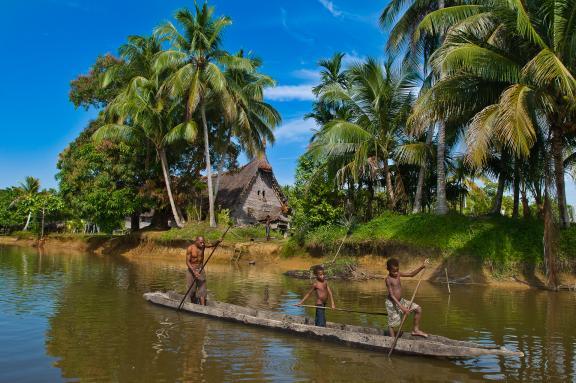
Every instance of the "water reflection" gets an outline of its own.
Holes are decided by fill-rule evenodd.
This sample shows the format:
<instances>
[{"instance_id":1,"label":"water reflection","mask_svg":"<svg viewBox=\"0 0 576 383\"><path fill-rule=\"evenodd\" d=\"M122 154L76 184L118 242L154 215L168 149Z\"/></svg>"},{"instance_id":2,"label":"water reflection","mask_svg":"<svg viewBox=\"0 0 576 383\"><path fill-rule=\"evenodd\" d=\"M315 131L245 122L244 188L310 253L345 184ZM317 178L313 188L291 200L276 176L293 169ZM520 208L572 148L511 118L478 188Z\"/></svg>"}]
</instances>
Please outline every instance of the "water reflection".
<instances>
[{"instance_id":1,"label":"water reflection","mask_svg":"<svg viewBox=\"0 0 576 383\"><path fill-rule=\"evenodd\" d=\"M422 285L417 302L424 308L423 328L431 332L455 338L489 344L500 344L525 353L525 358L482 357L468 360L454 361L407 357L388 358L381 354L242 325L182 314L149 304L142 299L142 293L151 290L183 289L184 271L180 262L169 263L146 260L132 262L125 259L74 254L38 253L30 249L0 248L0 381L119 381L123 382L172 381L306 381L327 382L342 381L439 382L484 381L488 380L565 382L575 380L574 294L488 288L477 286L453 286L450 296L444 286ZM235 268L225 264L215 264L208 267L210 298L242 305L313 316L313 309L291 307L307 289L309 282L280 277L273 265ZM351 284L331 282L337 306L372 311L383 311L385 295L382 280ZM329 312L329 320L371 326L386 326L386 317ZM407 295L415 284L406 283Z\"/></svg>"}]
</instances>

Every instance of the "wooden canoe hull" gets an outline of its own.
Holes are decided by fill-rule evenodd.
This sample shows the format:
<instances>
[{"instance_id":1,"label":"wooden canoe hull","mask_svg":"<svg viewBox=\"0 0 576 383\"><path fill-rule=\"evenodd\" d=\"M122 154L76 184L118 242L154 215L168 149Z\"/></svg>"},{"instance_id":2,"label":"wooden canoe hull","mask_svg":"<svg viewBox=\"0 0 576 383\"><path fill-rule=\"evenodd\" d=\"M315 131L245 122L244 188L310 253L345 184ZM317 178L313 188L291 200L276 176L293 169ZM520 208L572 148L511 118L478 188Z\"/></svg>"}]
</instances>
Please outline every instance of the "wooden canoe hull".
<instances>
[{"instance_id":1,"label":"wooden canoe hull","mask_svg":"<svg viewBox=\"0 0 576 383\"><path fill-rule=\"evenodd\" d=\"M184 302L181 311L262 327L333 341L340 343L384 352L388 352L393 342L393 338L385 335L381 329L328 322L326 327L316 327L312 319L302 316L296 316L264 310L257 310L220 302L211 302L206 306ZM426 339L405 334L398 340L394 353L425 356L455 358L466 358L486 355L523 356L523 353L508 350L503 347L482 345L470 342L460 341L433 335ZM144 298L152 303L173 309L177 308L183 296L175 293L150 292L144 294Z\"/></svg>"}]
</instances>

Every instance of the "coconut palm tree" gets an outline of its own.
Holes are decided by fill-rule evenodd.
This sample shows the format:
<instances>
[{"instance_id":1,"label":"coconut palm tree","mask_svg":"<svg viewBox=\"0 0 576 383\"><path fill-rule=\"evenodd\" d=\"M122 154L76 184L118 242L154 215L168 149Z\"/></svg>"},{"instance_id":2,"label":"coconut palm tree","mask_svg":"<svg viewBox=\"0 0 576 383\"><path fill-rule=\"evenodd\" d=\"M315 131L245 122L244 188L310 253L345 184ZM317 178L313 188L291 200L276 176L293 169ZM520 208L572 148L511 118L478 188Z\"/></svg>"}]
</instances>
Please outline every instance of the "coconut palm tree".
<instances>
[{"instance_id":1,"label":"coconut palm tree","mask_svg":"<svg viewBox=\"0 0 576 383\"><path fill-rule=\"evenodd\" d=\"M322 59L317 63L320 67L320 83L311 90L317 99L313 105L313 111L304 117L314 119L319 126L323 126L331 120L338 117L342 117L343 108L341 101L333 101L327 100L321 96L323 92L327 87L335 85L347 89L349 85L347 76L343 66L344 53L337 52L329 59ZM316 135L311 136L312 141L315 139Z\"/></svg>"},{"instance_id":2,"label":"coconut palm tree","mask_svg":"<svg viewBox=\"0 0 576 383\"><path fill-rule=\"evenodd\" d=\"M40 180L31 176L27 176L24 181L19 184L15 189L18 196L12 202L10 206L25 202L34 201L35 197L40 193ZM26 221L22 231L27 231L31 220L32 214L32 210L29 210Z\"/></svg>"},{"instance_id":3,"label":"coconut palm tree","mask_svg":"<svg viewBox=\"0 0 576 383\"><path fill-rule=\"evenodd\" d=\"M105 111L104 119L107 123L100 127L93 135L94 140L98 142L105 140L123 141L132 145L152 145L156 151L161 165L164 180L175 224L180 227L184 225L179 213L173 197L166 151L167 146L181 139L191 141L195 139L197 130L194 121L178 122L182 120L183 108L178 98L168 98L163 90L165 74L156 70L154 66L155 60L161 49L159 39L155 36L150 37L131 37L128 44L124 45L120 50L121 54L133 71L134 76L124 90L110 103Z\"/></svg>"},{"instance_id":4,"label":"coconut palm tree","mask_svg":"<svg viewBox=\"0 0 576 383\"><path fill-rule=\"evenodd\" d=\"M253 70L247 70L240 68L228 67L225 72L228 91L236 109L236 118L228 124L224 122L220 133L225 137L220 153L220 159L217 171L216 184L214 188L214 197L216 201L219 185L220 177L225 160L225 153L233 137L237 138L238 143L243 151L252 158L263 153L267 144L273 144L275 140L273 130L281 121L281 117L278 111L271 105L264 101L264 88L275 86L275 82L272 78L256 71L262 65L259 59L247 57L251 61ZM235 55L239 58L245 58L244 53L240 51Z\"/></svg>"},{"instance_id":5,"label":"coconut palm tree","mask_svg":"<svg viewBox=\"0 0 576 383\"><path fill-rule=\"evenodd\" d=\"M325 163L334 177L342 184L348 175L356 182L361 176L369 180L368 185L373 199L373 185L382 170L384 177L389 208L394 208L395 198L389 162L392 158L399 141L410 106L411 98L410 92L411 88L410 77L403 78L392 69L392 60L383 65L371 57L367 62L354 64L346 72L350 84L347 90L339 82L325 86L319 96L330 102L342 102L342 108L347 110L348 119L335 118L327 123L319 132L309 148L309 153L321 163Z\"/></svg>"},{"instance_id":6,"label":"coconut palm tree","mask_svg":"<svg viewBox=\"0 0 576 383\"><path fill-rule=\"evenodd\" d=\"M252 64L249 60L232 56L222 49L221 44L223 29L231 24L231 18L224 16L214 17L214 8L209 6L205 3L201 6L195 3L194 13L185 8L176 12L175 18L182 30L180 30L170 22L165 23L156 28L155 34L170 42L171 47L159 55L156 61L156 69L161 70L168 68L177 68L168 80L167 87L173 97L183 97L185 104L185 115L186 121L191 123L195 112L198 112L202 124L208 193L210 226L215 227L216 223L214 209L214 198L210 149L209 128L206 114L209 107L220 109L223 118L229 123L236 118L236 111L234 103L226 85L226 78L222 67L231 66L248 70L252 70Z\"/></svg>"},{"instance_id":7,"label":"coconut palm tree","mask_svg":"<svg viewBox=\"0 0 576 383\"><path fill-rule=\"evenodd\" d=\"M565 133L572 130L575 121L576 91L576 52L576 25L572 23L576 1L543 0L538 2L496 0L491 2L450 7L432 12L422 20L419 30L428 32L446 29L450 31L452 41L446 43L442 53L437 55L437 67L444 73L455 76L464 74L487 81L508 82L508 87L502 91L498 104L489 105L478 114L475 122L476 138L483 137L482 143L485 148L491 138L499 138L517 154L526 155L535 141L538 128L548 132L543 136L550 138L555 183L562 228L569 226L564 179L565 174L564 163Z\"/></svg>"},{"instance_id":8,"label":"coconut palm tree","mask_svg":"<svg viewBox=\"0 0 576 383\"><path fill-rule=\"evenodd\" d=\"M436 10L445 8L446 0L391 0L380 15L380 25L386 29L391 28L387 45L389 51L395 53L399 51L406 50L405 62L412 66L421 67L424 75L423 89L428 88L437 78L433 72L427 70L431 54L439 47L442 40L442 33L420 33L418 27L428 14ZM446 127L443 121L439 121L435 124L430 124L426 140L427 146L431 144L435 126L437 126L436 164L437 170L436 207L436 213L442 215L448 213L448 207L446 197L446 170L445 166L446 148ZM421 211L424 182L426 171L426 164L422 163L420 167L417 189L413 209L414 213ZM449 5L461 3L461 1L449 1Z\"/></svg>"}]
</instances>

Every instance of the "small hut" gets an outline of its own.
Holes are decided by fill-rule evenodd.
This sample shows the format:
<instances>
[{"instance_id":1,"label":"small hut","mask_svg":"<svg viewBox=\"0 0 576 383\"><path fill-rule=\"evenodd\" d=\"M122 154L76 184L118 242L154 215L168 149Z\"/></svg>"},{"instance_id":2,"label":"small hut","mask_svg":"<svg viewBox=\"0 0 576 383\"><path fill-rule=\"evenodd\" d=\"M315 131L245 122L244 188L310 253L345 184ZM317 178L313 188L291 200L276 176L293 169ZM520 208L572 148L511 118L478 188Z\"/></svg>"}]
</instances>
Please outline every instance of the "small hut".
<instances>
[{"instance_id":1,"label":"small hut","mask_svg":"<svg viewBox=\"0 0 576 383\"><path fill-rule=\"evenodd\" d=\"M284 230L288 228L288 213L287 198L284 194L273 173L272 167L264 155L235 170L222 174L220 178L215 206L219 209L229 209L231 218L239 225L247 225L265 221L267 216L270 216L273 228ZM216 186L216 175L213 175L213 185Z\"/></svg>"}]
</instances>

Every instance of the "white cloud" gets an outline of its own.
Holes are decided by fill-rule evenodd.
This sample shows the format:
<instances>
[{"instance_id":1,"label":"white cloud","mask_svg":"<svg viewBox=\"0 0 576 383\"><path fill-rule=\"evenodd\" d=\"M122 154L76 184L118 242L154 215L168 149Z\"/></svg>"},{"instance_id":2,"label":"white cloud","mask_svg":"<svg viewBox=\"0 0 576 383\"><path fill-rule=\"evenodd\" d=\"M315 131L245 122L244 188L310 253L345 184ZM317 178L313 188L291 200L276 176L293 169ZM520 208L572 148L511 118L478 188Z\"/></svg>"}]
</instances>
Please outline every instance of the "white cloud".
<instances>
[{"instance_id":1,"label":"white cloud","mask_svg":"<svg viewBox=\"0 0 576 383\"><path fill-rule=\"evenodd\" d=\"M301 118L293 119L283 123L280 127L275 130L276 143L299 142L307 142L318 127L314 120Z\"/></svg>"},{"instance_id":2,"label":"white cloud","mask_svg":"<svg viewBox=\"0 0 576 383\"><path fill-rule=\"evenodd\" d=\"M318 0L322 6L330 12L333 16L337 17L341 16L343 12L336 8L333 2L329 0Z\"/></svg>"},{"instance_id":3,"label":"white cloud","mask_svg":"<svg viewBox=\"0 0 576 383\"><path fill-rule=\"evenodd\" d=\"M351 51L353 52L346 53L342 60L343 67L347 67L353 64L366 61L367 57L365 56L360 55L355 51Z\"/></svg>"},{"instance_id":4,"label":"white cloud","mask_svg":"<svg viewBox=\"0 0 576 383\"><path fill-rule=\"evenodd\" d=\"M312 92L313 85L306 84L304 85L289 85L279 86L272 88L266 88L264 94L266 99L278 101L288 101L292 100L307 101L314 100L315 98Z\"/></svg>"},{"instance_id":5,"label":"white cloud","mask_svg":"<svg viewBox=\"0 0 576 383\"><path fill-rule=\"evenodd\" d=\"M312 82L317 82L321 79L321 75L319 71L315 70L305 69L300 69L292 72L293 77L305 80L308 80Z\"/></svg>"}]
</instances>

